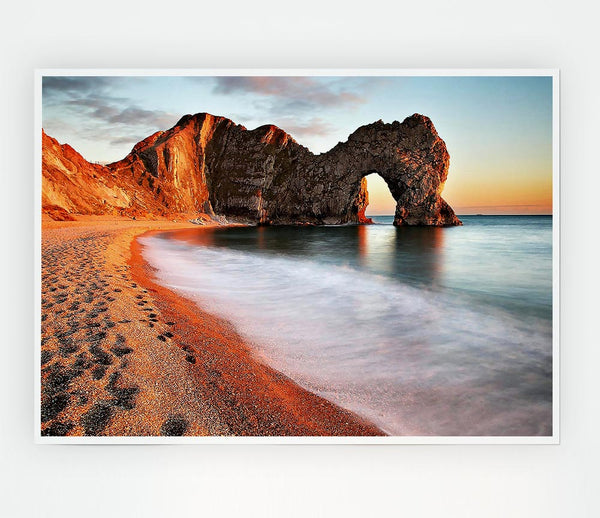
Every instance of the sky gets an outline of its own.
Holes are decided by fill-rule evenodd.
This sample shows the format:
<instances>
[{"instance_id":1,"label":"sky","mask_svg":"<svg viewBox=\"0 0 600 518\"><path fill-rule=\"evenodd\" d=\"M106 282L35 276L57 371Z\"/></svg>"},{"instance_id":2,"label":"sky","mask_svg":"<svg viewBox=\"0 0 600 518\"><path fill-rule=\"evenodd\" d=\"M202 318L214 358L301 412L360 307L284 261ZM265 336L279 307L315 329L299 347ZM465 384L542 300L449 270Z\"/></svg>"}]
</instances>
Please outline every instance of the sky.
<instances>
[{"instance_id":1,"label":"sky","mask_svg":"<svg viewBox=\"0 0 600 518\"><path fill-rule=\"evenodd\" d=\"M540 76L385 76L303 77L243 76L162 77L144 76L48 76L43 78L42 97L42 124L45 131L60 142L69 144L91 162L111 162L123 158L137 142L157 131L171 128L183 115L204 112L227 117L251 130L266 123L278 125L315 153L325 152L348 137L357 127L379 120L390 123L417 113L430 117L450 154L450 169L443 196L458 214L550 214L552 210L552 78ZM393 214L395 204L384 181L376 174L367 178L370 201L366 214Z\"/></svg>"}]
</instances>

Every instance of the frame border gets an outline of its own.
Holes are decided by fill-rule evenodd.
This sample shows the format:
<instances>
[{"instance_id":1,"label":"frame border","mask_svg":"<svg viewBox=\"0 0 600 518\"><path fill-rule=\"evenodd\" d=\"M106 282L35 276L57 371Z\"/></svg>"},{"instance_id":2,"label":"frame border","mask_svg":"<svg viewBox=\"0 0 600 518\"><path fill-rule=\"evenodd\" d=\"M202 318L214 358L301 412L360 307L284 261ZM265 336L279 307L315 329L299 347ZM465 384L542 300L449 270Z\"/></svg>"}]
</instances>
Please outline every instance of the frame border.
<instances>
[{"instance_id":1,"label":"frame border","mask_svg":"<svg viewBox=\"0 0 600 518\"><path fill-rule=\"evenodd\" d=\"M560 445L560 197L560 69L550 68L489 69L467 68L412 69L374 68L347 69L323 68L314 69L298 68L169 69L79 68L39 68L34 70L34 122L33 126L34 162L34 227L33 231L34 263L34 407L34 444L223 444L291 444L416 445ZM552 436L386 436L382 437L314 436L291 437L287 436L201 436L185 437L138 436L48 437L42 436L40 427L41 417L41 256L42 105L42 78L53 76L85 76L364 76L448 76L547 76L552 78L552 236L552 263L553 275L552 298Z\"/></svg>"}]
</instances>

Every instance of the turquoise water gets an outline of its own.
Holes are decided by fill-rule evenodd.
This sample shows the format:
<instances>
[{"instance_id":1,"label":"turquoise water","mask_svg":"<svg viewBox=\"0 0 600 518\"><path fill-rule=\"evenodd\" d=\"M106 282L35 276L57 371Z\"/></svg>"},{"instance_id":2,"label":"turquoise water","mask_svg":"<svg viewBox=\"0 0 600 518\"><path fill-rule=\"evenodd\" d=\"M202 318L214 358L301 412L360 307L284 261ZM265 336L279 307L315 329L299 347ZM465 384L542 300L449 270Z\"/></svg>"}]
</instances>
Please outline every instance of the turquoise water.
<instances>
[{"instance_id":1,"label":"turquoise water","mask_svg":"<svg viewBox=\"0 0 600 518\"><path fill-rule=\"evenodd\" d=\"M161 281L194 299L202 308L228 319L254 345L257 356L309 389L369 419L393 435L550 435L552 416L552 218L541 216L463 216L464 227L442 228L395 228L390 217L373 217L377 224L366 226L293 227L241 227L170 232L143 239L145 257L157 270Z\"/></svg>"}]
</instances>

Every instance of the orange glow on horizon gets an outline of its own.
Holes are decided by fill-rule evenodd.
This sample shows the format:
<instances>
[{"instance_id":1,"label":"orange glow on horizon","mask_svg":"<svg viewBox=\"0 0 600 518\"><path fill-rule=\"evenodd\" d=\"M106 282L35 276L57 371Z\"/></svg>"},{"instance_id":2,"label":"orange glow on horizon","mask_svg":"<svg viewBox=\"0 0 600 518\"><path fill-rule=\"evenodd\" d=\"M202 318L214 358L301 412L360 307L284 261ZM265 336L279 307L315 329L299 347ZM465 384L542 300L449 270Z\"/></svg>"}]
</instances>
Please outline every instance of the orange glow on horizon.
<instances>
[{"instance_id":1,"label":"orange glow on horizon","mask_svg":"<svg viewBox=\"0 0 600 518\"><path fill-rule=\"evenodd\" d=\"M493 172L486 174L478 174L458 173L449 177L442 195L458 214L482 213L487 214L552 214L552 171L534 170L526 174L515 171L503 173Z\"/></svg>"},{"instance_id":2,"label":"orange glow on horizon","mask_svg":"<svg viewBox=\"0 0 600 518\"><path fill-rule=\"evenodd\" d=\"M522 175L513 173L481 175L460 174L451 172L442 196L458 214L552 214L552 173ZM380 215L394 215L396 204L384 180L378 174L372 174L367 177L369 197L369 204L366 210L367 216Z\"/></svg>"}]
</instances>

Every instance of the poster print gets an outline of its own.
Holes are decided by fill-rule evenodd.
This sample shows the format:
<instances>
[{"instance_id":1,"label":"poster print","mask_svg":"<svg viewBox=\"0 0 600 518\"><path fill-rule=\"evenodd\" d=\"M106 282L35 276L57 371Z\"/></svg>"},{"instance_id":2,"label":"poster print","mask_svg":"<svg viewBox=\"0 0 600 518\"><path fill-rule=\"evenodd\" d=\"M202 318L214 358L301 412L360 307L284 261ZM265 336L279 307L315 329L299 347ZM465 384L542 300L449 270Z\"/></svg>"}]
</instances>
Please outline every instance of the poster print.
<instances>
[{"instance_id":1,"label":"poster print","mask_svg":"<svg viewBox=\"0 0 600 518\"><path fill-rule=\"evenodd\" d=\"M557 442L557 393L557 196L557 73L553 71L68 71L38 71L38 158L41 272L36 406L39 441L227 441L235 438L353 442Z\"/></svg>"}]
</instances>

